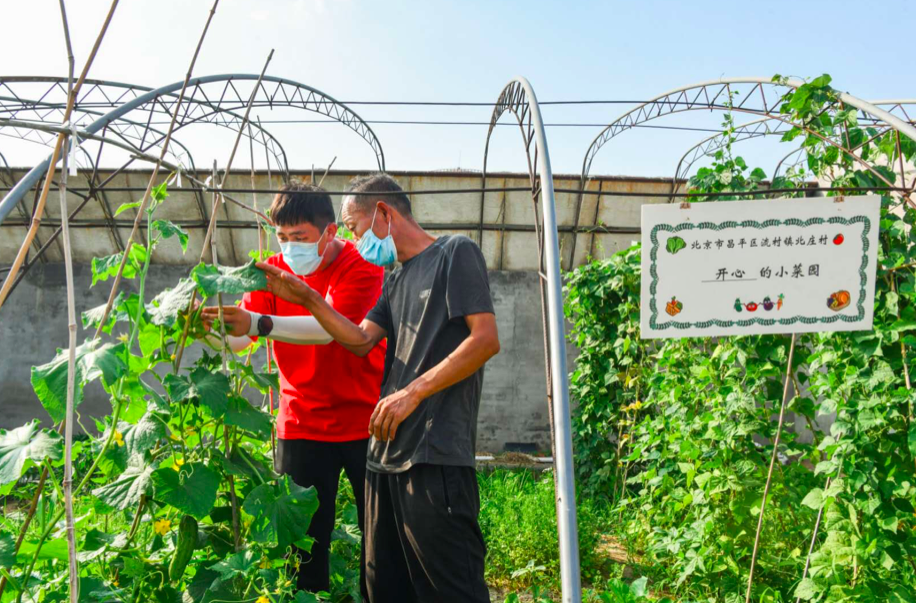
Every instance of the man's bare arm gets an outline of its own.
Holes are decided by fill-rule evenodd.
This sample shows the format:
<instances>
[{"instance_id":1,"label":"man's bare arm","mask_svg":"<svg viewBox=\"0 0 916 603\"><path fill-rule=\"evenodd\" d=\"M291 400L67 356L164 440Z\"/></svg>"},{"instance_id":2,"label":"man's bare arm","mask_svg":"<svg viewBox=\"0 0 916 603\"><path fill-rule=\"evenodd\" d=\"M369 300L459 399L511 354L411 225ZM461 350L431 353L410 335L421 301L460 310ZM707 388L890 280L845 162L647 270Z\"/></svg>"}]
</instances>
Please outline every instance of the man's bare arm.
<instances>
[{"instance_id":1,"label":"man's bare arm","mask_svg":"<svg viewBox=\"0 0 916 603\"><path fill-rule=\"evenodd\" d=\"M370 420L369 432L381 441L393 440L399 424L414 411L421 401L438 392L472 375L500 350L495 314L487 313L467 315L465 319L471 334L445 359L421 375L406 387L381 400L377 406Z\"/></svg>"},{"instance_id":2,"label":"man's bare arm","mask_svg":"<svg viewBox=\"0 0 916 603\"><path fill-rule=\"evenodd\" d=\"M358 326L338 312L320 295L302 280L270 264L259 263L256 265L265 272L268 278L268 290L281 299L304 306L333 339L350 351L360 356L366 356L386 335L385 329L368 320L363 320Z\"/></svg>"}]
</instances>

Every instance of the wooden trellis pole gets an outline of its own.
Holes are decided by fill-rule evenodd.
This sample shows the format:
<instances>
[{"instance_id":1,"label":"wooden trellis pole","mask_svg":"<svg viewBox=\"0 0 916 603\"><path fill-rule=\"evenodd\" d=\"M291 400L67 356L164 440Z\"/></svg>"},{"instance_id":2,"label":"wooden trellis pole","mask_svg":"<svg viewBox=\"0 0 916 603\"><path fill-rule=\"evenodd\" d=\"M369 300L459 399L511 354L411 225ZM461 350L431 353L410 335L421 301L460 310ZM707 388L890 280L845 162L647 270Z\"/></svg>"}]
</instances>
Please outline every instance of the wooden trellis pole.
<instances>
[{"instance_id":1,"label":"wooden trellis pole","mask_svg":"<svg viewBox=\"0 0 916 603\"><path fill-rule=\"evenodd\" d=\"M785 381L776 434L773 443L773 451L771 457L760 509L753 550L746 594L746 603L750 603L754 572L764 520L764 515L778 452L778 448L783 427L791 379L795 347L797 335L793 333L791 339L788 357Z\"/></svg>"},{"instance_id":2,"label":"wooden trellis pole","mask_svg":"<svg viewBox=\"0 0 916 603\"><path fill-rule=\"evenodd\" d=\"M65 457L64 462L63 489L65 509L65 519L68 554L69 586L69 599L71 603L77 603L79 596L79 573L77 559L73 505L72 480L73 466L72 457L75 381L75 355L77 336L74 283L68 213L67 193L68 177L68 154L64 152L59 190L60 210L66 281L68 316L68 368L66 398L66 412L64 422ZM73 98L73 85L74 61L64 0L59 0L68 60L68 98ZM71 147L78 144L78 140L70 140Z\"/></svg>"},{"instance_id":3,"label":"wooden trellis pole","mask_svg":"<svg viewBox=\"0 0 916 603\"><path fill-rule=\"evenodd\" d=\"M209 224L203 244L201 255L201 261L203 261L214 231L216 222L216 212L218 208L218 202L222 197L220 190L231 169L241 138L249 121L250 112L264 76L274 53L272 48L249 99L234 144L228 163L223 174L223 178L216 182L216 173L212 176L214 188L214 197ZM175 354L173 369L176 374L180 366L186 341L188 336L190 321L186 321ZM188 317L194 309L197 299L196 288L192 293L187 311Z\"/></svg>"},{"instance_id":4,"label":"wooden trellis pole","mask_svg":"<svg viewBox=\"0 0 916 603\"><path fill-rule=\"evenodd\" d=\"M218 4L220 0L215 0L211 9L203 31L196 47L179 95L175 102L174 109L168 130L162 144L159 160L155 163L153 171L140 205L137 210L135 219L123 253L122 259L114 279L109 297L95 336L99 337L106 322L117 294L122 276L151 195L151 191L158 176L159 170L167 152L171 139L181 108L182 103L200 51Z\"/></svg>"},{"instance_id":5,"label":"wooden trellis pole","mask_svg":"<svg viewBox=\"0 0 916 603\"><path fill-rule=\"evenodd\" d=\"M29 229L6 278L0 288L0 306L1 308L9 294L16 276L22 265L40 226L47 198L55 173L56 165L60 157L62 148L67 138L67 133L61 132L58 136L38 202ZM119 0L113 0L101 30L86 62L78 80L71 90L63 117L63 123L68 123L79 92L98 51L113 16Z\"/></svg>"}]
</instances>

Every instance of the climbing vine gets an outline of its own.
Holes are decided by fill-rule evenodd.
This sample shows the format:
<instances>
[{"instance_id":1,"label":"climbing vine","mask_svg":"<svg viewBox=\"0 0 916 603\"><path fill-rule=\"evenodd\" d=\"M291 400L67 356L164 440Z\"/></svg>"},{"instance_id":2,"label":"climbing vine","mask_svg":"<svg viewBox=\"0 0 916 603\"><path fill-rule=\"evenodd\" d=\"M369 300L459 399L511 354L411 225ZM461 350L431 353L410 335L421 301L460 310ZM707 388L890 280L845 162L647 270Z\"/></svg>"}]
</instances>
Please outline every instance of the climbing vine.
<instances>
[{"instance_id":1,"label":"climbing vine","mask_svg":"<svg viewBox=\"0 0 916 603\"><path fill-rule=\"evenodd\" d=\"M692 597L731 602L744 601L748 572L788 355L789 337L771 335L648 342L639 339L640 251L636 245L604 261L594 262L570 274L566 312L573 325L571 338L581 351L570 385L578 404L575 438L580 482L590 495L606 497L620 513L620 535L653 572L656 586ZM872 331L800 335L790 373L793 395L788 405L796 426L782 433L752 592L752 601L916 601L916 427L913 423L913 394L909 373L916 340L916 237L912 229L916 213L907 197L885 195L882 199L874 325ZM792 124L781 140L801 144L807 162L768 183L764 172L733 153L734 123L729 113L724 122L725 145L688 183L695 203L757 198L768 188L796 187L812 177L836 189L905 186L894 167L916 159L916 144L893 132L859 125L856 110L844 106L826 74L784 94L779 112Z\"/></svg>"}]
</instances>

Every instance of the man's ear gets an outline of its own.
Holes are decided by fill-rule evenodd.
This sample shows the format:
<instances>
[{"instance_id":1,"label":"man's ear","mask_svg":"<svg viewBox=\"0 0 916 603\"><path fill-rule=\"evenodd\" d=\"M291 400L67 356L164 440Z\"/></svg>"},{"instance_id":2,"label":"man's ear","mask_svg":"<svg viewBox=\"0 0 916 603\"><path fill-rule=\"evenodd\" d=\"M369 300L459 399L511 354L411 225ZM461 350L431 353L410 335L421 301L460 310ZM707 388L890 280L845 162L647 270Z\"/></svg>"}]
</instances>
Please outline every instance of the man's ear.
<instances>
[{"instance_id":1,"label":"man's ear","mask_svg":"<svg viewBox=\"0 0 916 603\"><path fill-rule=\"evenodd\" d=\"M378 201L377 206L378 212L381 218L387 223L391 221L394 218L395 212L391 206L383 201Z\"/></svg>"},{"instance_id":2,"label":"man's ear","mask_svg":"<svg viewBox=\"0 0 916 603\"><path fill-rule=\"evenodd\" d=\"M329 240L335 238L337 235L338 230L338 226L335 222L328 223L327 231Z\"/></svg>"}]
</instances>

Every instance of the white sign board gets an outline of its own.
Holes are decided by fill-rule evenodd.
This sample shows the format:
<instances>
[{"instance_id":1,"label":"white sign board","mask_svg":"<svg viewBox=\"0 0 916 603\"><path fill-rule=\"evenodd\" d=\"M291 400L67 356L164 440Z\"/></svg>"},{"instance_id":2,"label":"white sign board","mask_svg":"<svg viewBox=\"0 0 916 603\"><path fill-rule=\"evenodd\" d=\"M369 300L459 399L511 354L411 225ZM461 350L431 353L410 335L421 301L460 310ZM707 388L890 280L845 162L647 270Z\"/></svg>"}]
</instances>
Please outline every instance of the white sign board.
<instances>
[{"instance_id":1,"label":"white sign board","mask_svg":"<svg viewBox=\"0 0 916 603\"><path fill-rule=\"evenodd\" d=\"M671 338L705 336L868 330L872 328L880 205L879 196L860 197L787 199L696 203L684 208L676 204L642 206L641 334L643 338Z\"/></svg>"}]
</instances>

